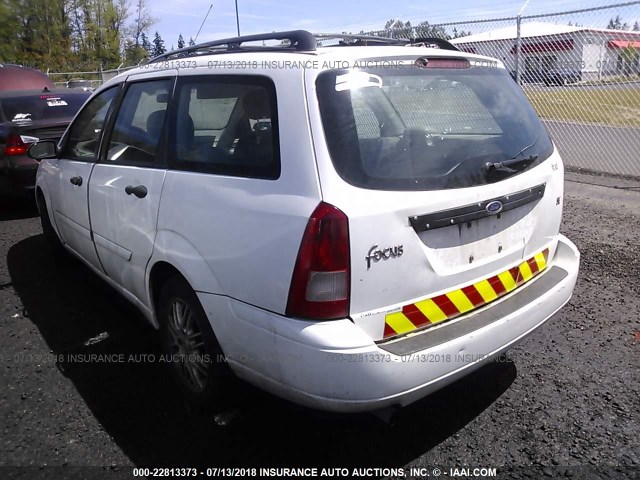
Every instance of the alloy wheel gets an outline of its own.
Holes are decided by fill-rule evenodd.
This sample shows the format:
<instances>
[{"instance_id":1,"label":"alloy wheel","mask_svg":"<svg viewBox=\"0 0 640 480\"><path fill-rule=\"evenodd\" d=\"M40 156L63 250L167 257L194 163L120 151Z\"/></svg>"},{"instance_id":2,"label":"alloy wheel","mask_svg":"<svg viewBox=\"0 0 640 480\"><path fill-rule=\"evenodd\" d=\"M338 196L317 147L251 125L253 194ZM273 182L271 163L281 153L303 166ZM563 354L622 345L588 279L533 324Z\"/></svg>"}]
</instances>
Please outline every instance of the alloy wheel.
<instances>
[{"instance_id":1,"label":"alloy wheel","mask_svg":"<svg viewBox=\"0 0 640 480\"><path fill-rule=\"evenodd\" d=\"M198 327L193 310L189 305L179 298L172 298L169 304L168 319L169 347L175 367L189 388L196 392L201 392L206 388L209 374L208 362L203 335Z\"/></svg>"}]
</instances>

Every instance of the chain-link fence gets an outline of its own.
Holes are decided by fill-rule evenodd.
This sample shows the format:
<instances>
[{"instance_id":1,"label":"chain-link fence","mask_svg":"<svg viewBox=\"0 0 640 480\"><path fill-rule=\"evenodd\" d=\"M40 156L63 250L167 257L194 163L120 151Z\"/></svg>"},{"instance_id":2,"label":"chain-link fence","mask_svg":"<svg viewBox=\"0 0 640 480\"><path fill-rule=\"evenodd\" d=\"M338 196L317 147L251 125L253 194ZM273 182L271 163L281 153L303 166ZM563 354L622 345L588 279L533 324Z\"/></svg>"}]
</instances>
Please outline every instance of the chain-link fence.
<instances>
[{"instance_id":1,"label":"chain-link fence","mask_svg":"<svg viewBox=\"0 0 640 480\"><path fill-rule=\"evenodd\" d=\"M640 0L561 12L521 15L491 19L480 19L434 24L423 22L413 26L399 21L386 30L366 32L370 35L399 38L415 38L435 37L448 39L463 51L485 55L501 60L513 77L520 85L544 121L567 165L581 169L640 177ZM86 72L48 73L57 82L65 85L79 78L88 79L93 87L133 66L111 70Z\"/></svg>"},{"instance_id":2,"label":"chain-link fence","mask_svg":"<svg viewBox=\"0 0 640 480\"><path fill-rule=\"evenodd\" d=\"M135 66L130 66L124 67L120 66L119 68L106 70L69 72L47 72L47 74L52 80L56 86L62 87L77 88L94 89L108 80L125 71L135 68Z\"/></svg>"},{"instance_id":3,"label":"chain-link fence","mask_svg":"<svg viewBox=\"0 0 640 480\"><path fill-rule=\"evenodd\" d=\"M429 37L446 38L463 51L493 57L502 61L512 76L520 85L544 121L566 163L575 168L625 175L640 176L640 0L561 12L432 24L424 22L413 26L397 21L391 28L368 33L377 36L415 39Z\"/></svg>"}]
</instances>

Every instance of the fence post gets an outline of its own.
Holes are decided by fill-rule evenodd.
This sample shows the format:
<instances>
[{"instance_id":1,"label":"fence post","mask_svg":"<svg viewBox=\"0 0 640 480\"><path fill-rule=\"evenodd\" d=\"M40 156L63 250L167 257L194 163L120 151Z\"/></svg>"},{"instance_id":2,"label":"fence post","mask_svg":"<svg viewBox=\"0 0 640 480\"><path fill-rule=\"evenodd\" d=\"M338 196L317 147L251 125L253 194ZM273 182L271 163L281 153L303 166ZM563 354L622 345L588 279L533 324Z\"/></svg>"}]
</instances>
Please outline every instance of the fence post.
<instances>
[{"instance_id":1,"label":"fence post","mask_svg":"<svg viewBox=\"0 0 640 480\"><path fill-rule=\"evenodd\" d=\"M597 78L598 82L600 82L602 77L603 63L603 52L606 47L606 40L603 40L603 44L599 46L598 65L598 73Z\"/></svg>"},{"instance_id":2,"label":"fence post","mask_svg":"<svg viewBox=\"0 0 640 480\"><path fill-rule=\"evenodd\" d=\"M516 82L519 86L521 83L521 71L520 67L521 55L521 16L519 13L516 19L516 41L515 50L516 48L515 57L515 70Z\"/></svg>"}]
</instances>

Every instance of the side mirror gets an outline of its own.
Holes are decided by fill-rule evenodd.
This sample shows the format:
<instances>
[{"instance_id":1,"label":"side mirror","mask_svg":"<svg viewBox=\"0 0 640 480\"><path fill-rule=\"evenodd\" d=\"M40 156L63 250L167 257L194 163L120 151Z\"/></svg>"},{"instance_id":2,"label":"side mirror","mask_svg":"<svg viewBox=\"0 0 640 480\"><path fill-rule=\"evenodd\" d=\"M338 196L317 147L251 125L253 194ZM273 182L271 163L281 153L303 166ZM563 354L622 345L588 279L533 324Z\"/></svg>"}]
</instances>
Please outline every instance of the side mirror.
<instances>
[{"instance_id":1,"label":"side mirror","mask_svg":"<svg viewBox=\"0 0 640 480\"><path fill-rule=\"evenodd\" d=\"M29 147L28 152L29 157L36 160L40 160L52 158L56 158L58 154L57 145L54 140L42 140L33 144Z\"/></svg>"}]
</instances>

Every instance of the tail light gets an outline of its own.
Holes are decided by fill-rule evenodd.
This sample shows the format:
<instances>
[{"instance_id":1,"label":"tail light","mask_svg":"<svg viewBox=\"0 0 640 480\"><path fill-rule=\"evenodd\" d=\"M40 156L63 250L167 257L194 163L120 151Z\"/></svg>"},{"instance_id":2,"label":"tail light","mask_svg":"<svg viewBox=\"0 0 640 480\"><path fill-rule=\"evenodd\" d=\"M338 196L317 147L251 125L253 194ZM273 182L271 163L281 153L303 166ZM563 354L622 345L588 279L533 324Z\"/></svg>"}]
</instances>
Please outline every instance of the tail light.
<instances>
[{"instance_id":1,"label":"tail light","mask_svg":"<svg viewBox=\"0 0 640 480\"><path fill-rule=\"evenodd\" d=\"M31 144L36 143L39 139L35 137L20 135L10 134L7 138L4 154L8 156L26 155L29 148Z\"/></svg>"},{"instance_id":2,"label":"tail light","mask_svg":"<svg viewBox=\"0 0 640 480\"><path fill-rule=\"evenodd\" d=\"M349 311L350 289L350 262L348 218L342 211L327 203L321 202L313 212L307 224L300 247L293 274L286 312L287 316L318 320L326 320L346 317Z\"/></svg>"}]
</instances>

